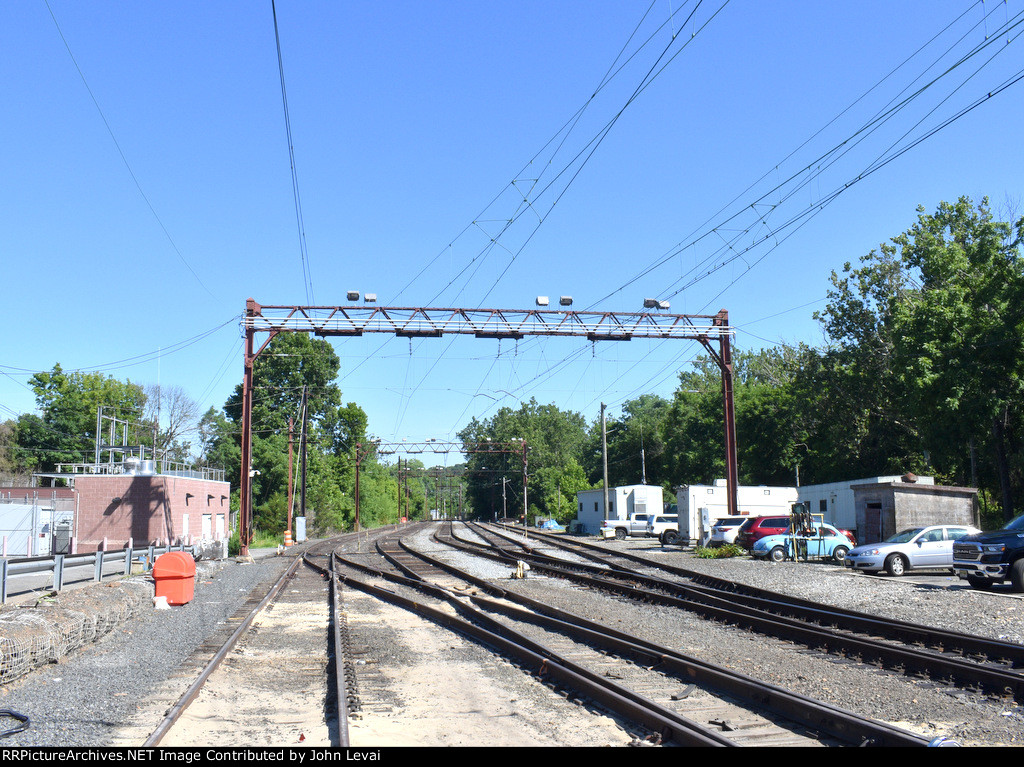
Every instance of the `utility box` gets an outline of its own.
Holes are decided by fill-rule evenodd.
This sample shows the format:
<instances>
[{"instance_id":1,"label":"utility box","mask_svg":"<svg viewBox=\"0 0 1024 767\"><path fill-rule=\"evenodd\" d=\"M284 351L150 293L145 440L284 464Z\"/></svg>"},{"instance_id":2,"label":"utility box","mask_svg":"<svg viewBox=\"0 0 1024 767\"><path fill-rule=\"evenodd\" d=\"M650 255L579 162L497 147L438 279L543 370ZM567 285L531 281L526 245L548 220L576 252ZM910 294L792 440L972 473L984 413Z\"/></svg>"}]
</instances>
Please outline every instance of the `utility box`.
<instances>
[{"instance_id":1,"label":"utility box","mask_svg":"<svg viewBox=\"0 0 1024 767\"><path fill-rule=\"evenodd\" d=\"M191 555L181 551L163 553L156 559L153 569L153 575L155 582L155 597L166 597L168 605L185 605L194 598L194 590L196 569L195 560Z\"/></svg>"}]
</instances>

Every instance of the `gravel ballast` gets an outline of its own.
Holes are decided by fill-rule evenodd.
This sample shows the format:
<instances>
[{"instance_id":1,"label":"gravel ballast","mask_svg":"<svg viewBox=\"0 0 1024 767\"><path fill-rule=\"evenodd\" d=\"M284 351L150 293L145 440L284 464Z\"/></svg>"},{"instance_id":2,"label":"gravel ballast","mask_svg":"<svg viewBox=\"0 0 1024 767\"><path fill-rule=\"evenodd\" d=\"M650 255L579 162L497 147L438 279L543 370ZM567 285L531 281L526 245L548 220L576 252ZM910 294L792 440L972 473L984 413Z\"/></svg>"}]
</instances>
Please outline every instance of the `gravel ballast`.
<instances>
[{"instance_id":1,"label":"gravel ballast","mask_svg":"<svg viewBox=\"0 0 1024 767\"><path fill-rule=\"evenodd\" d=\"M611 621L614 627L699 658L866 716L884 720L931 739L945 737L964 745L1024 745L1024 708L1010 700L979 694L927 680L909 680L899 674L819 654L792 643L773 640L742 629L706 621L682 612L638 604L532 574L524 580L509 580L509 567L454 553L421 536L417 546L483 577L506 578L504 585L590 619ZM699 559L690 551L662 547L653 540L604 541L606 548L642 555L656 561L772 591L892 619L1020 643L1024 629L1024 601L1015 596L977 592L948 574L934 573L921 578L894 578L851 572L836 564L817 562L767 563L749 558ZM557 556L556 548L544 552Z\"/></svg>"},{"instance_id":2,"label":"gravel ballast","mask_svg":"<svg viewBox=\"0 0 1024 767\"><path fill-rule=\"evenodd\" d=\"M285 557L270 557L244 563L228 560L217 562L198 561L193 601L166 611L153 609L153 584L149 576L128 579L123 586L134 593L143 587L147 591L146 606L95 641L0 688L0 707L29 717L29 728L2 739L3 746L104 746L113 742L113 733L131 718L139 700L162 683L186 658L233 615L257 586L276 580L292 561ZM119 586L102 584L60 593L62 601L79 594L79 601L85 601L89 592L115 589ZM17 723L9 718L0 722L5 731ZM33 609L7 607L4 611Z\"/></svg>"},{"instance_id":3,"label":"gravel ballast","mask_svg":"<svg viewBox=\"0 0 1024 767\"><path fill-rule=\"evenodd\" d=\"M531 573L523 580L512 580L509 567L457 552L419 534L412 546L480 575L586 617L597 619L680 651L864 715L881 718L929 738L944 736L964 745L1024 745L1024 709L1016 703L925 680L910 680L891 672L823 656L799 646L708 621L683 612L633 603ZM273 582L291 562L291 557L270 557L242 565L232 560L215 564L199 563L194 601L172 610L145 609L101 638L0 688L0 707L30 716L28 730L3 739L4 746L105 746L132 717L138 703L237 611L255 587ZM925 579L864 576L827 563L764 563L746 557L708 561L676 549L663 549L654 542L638 539L602 544L678 566L754 586L867 613L1020 643L1024 640L1024 600L1010 596L976 592L943 573ZM524 673L517 683L525 690L537 682Z\"/></svg>"}]
</instances>

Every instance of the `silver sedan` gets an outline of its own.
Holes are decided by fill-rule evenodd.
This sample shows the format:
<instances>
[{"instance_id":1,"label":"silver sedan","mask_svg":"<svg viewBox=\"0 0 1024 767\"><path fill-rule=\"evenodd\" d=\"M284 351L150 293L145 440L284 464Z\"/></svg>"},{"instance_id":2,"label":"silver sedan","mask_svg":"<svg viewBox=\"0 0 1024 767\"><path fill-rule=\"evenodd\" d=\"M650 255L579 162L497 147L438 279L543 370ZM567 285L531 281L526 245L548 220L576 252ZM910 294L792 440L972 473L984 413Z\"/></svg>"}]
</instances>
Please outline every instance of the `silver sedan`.
<instances>
[{"instance_id":1,"label":"silver sedan","mask_svg":"<svg viewBox=\"0 0 1024 767\"><path fill-rule=\"evenodd\" d=\"M860 545L850 550L845 560L845 566L874 574L884 569L891 576L900 576L909 570L926 569L952 569L952 547L955 540L979 532L975 527L955 525L936 525L905 530L882 542Z\"/></svg>"}]
</instances>

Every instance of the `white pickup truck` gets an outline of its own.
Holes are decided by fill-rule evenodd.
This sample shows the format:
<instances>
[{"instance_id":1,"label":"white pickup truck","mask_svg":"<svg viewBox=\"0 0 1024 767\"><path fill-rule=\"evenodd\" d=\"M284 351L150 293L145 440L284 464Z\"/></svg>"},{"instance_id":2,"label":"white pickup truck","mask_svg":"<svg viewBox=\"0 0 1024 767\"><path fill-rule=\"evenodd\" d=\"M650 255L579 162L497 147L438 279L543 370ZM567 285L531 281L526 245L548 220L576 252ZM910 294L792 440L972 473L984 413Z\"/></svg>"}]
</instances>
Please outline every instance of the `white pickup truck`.
<instances>
[{"instance_id":1,"label":"white pickup truck","mask_svg":"<svg viewBox=\"0 0 1024 767\"><path fill-rule=\"evenodd\" d=\"M633 513L624 519L609 519L602 522L600 534L603 538L611 538L624 539L628 536L647 536L647 523L653 515L646 513Z\"/></svg>"},{"instance_id":2,"label":"white pickup truck","mask_svg":"<svg viewBox=\"0 0 1024 767\"><path fill-rule=\"evenodd\" d=\"M660 514L658 515L650 515L646 528L646 536L651 537L660 538L665 531L669 530L678 531L678 515L674 514Z\"/></svg>"}]
</instances>

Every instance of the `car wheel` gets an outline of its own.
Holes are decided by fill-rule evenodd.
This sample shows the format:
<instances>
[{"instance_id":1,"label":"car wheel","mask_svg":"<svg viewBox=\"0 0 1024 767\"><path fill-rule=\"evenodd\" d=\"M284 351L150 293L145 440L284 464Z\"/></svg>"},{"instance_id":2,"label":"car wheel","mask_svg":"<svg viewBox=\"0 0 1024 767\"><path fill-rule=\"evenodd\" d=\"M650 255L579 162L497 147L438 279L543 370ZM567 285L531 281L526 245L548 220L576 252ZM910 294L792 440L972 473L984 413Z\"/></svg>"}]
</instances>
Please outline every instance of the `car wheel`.
<instances>
[{"instance_id":1,"label":"car wheel","mask_svg":"<svg viewBox=\"0 0 1024 767\"><path fill-rule=\"evenodd\" d=\"M986 591L992 589L993 582L986 578L980 578L969 576L968 575L967 580L970 586L975 589Z\"/></svg>"},{"instance_id":2,"label":"car wheel","mask_svg":"<svg viewBox=\"0 0 1024 767\"><path fill-rule=\"evenodd\" d=\"M848 551L848 549L844 546L837 546L834 550L832 554L833 560L837 563L842 563L845 561Z\"/></svg>"},{"instance_id":3,"label":"car wheel","mask_svg":"<svg viewBox=\"0 0 1024 767\"><path fill-rule=\"evenodd\" d=\"M626 531L620 527L615 530L615 538L619 540L624 540L626 537Z\"/></svg>"},{"instance_id":4,"label":"car wheel","mask_svg":"<svg viewBox=\"0 0 1024 767\"><path fill-rule=\"evenodd\" d=\"M905 573L906 569L906 564L901 555L893 554L888 557L885 562L885 569L890 576L899 577Z\"/></svg>"},{"instance_id":5,"label":"car wheel","mask_svg":"<svg viewBox=\"0 0 1024 767\"><path fill-rule=\"evenodd\" d=\"M786 556L785 550L780 546L776 546L768 552L768 557L771 561L776 562L781 562L785 560Z\"/></svg>"},{"instance_id":6,"label":"car wheel","mask_svg":"<svg viewBox=\"0 0 1024 767\"><path fill-rule=\"evenodd\" d=\"M665 545L674 545L678 544L680 537L678 531L670 530L663 533L662 538L662 543Z\"/></svg>"},{"instance_id":7,"label":"car wheel","mask_svg":"<svg viewBox=\"0 0 1024 767\"><path fill-rule=\"evenodd\" d=\"M1014 591L1019 592L1024 592L1024 559L1019 559L1011 565L1010 572L1010 579Z\"/></svg>"}]
</instances>

